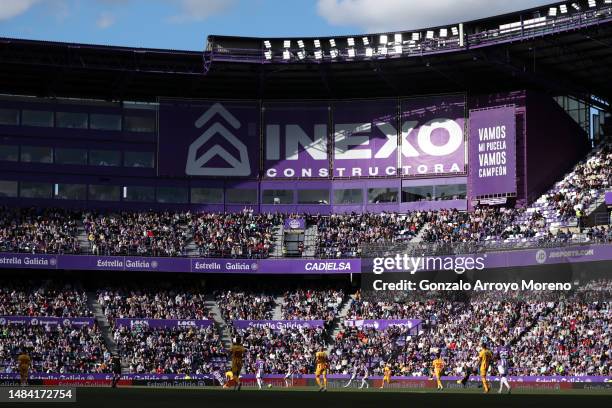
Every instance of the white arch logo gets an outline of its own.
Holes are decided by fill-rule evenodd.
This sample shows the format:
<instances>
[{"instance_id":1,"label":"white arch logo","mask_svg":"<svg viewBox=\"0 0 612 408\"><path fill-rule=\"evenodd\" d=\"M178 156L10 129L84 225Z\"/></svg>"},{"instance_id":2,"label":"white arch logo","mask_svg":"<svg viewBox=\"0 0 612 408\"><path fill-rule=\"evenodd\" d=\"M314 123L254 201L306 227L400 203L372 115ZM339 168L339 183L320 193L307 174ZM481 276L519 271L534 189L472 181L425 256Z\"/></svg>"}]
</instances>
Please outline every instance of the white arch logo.
<instances>
[{"instance_id":1,"label":"white arch logo","mask_svg":"<svg viewBox=\"0 0 612 408\"><path fill-rule=\"evenodd\" d=\"M246 145L242 142L229 130L219 122L212 122L206 129L189 147L185 172L187 175L204 176L250 176L251 172L250 164ZM200 117L195 123L195 128L202 128L209 123L216 114L220 115L236 130L241 127L241 122L219 103L215 103L205 112ZM216 134L222 136L238 150L240 158L238 159L221 146L216 144L202 155L198 157L198 150ZM228 163L230 167L209 167L205 165L216 156L218 156Z\"/></svg>"}]
</instances>

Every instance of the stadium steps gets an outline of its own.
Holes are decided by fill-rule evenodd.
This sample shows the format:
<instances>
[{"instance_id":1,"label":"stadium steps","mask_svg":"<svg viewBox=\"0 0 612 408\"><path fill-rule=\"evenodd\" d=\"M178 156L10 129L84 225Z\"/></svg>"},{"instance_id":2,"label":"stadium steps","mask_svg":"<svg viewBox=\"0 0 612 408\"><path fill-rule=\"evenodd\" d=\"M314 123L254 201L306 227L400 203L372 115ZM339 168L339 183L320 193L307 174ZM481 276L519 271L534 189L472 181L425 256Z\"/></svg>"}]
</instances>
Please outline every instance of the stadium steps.
<instances>
[{"instance_id":1,"label":"stadium steps","mask_svg":"<svg viewBox=\"0 0 612 408\"><path fill-rule=\"evenodd\" d=\"M318 228L316 224L315 225L311 225L306 228L304 239L304 248L303 257L310 258L315 257L317 250L317 244Z\"/></svg>"},{"instance_id":2,"label":"stadium steps","mask_svg":"<svg viewBox=\"0 0 612 408\"><path fill-rule=\"evenodd\" d=\"M420 229L417 234L417 235L413 237L410 241L410 243L418 243L422 242L423 238L423 236L428 229L430 224L429 223L425 223Z\"/></svg>"},{"instance_id":3,"label":"stadium steps","mask_svg":"<svg viewBox=\"0 0 612 408\"><path fill-rule=\"evenodd\" d=\"M89 253L90 251L90 246L87 234L83 225L79 220L79 224L77 228L77 233L78 231L77 237L76 237L80 247L82 253Z\"/></svg>"},{"instance_id":4,"label":"stadium steps","mask_svg":"<svg viewBox=\"0 0 612 408\"><path fill-rule=\"evenodd\" d=\"M227 348L231 347L232 340L231 337L231 331L223 317L220 309L212 294L208 294L205 299L204 305L210 312L213 318L215 326L220 334L223 345Z\"/></svg>"},{"instance_id":5,"label":"stadium steps","mask_svg":"<svg viewBox=\"0 0 612 408\"><path fill-rule=\"evenodd\" d=\"M272 251L271 256L276 257L284 257L284 225L279 225L274 228L273 243L273 247Z\"/></svg>"},{"instance_id":6,"label":"stadium steps","mask_svg":"<svg viewBox=\"0 0 612 408\"><path fill-rule=\"evenodd\" d=\"M275 320L282 320L282 307L284 303L284 299L282 295L279 296L275 298L275 307L273 310L272 315L272 319Z\"/></svg>"},{"instance_id":7,"label":"stadium steps","mask_svg":"<svg viewBox=\"0 0 612 408\"><path fill-rule=\"evenodd\" d=\"M329 330L331 339L334 340L343 327L343 324L350 310L351 305L354 300L354 295L348 295L345 299L341 305L335 318ZM332 341L328 346L327 352L328 354L332 352L334 342Z\"/></svg>"}]
</instances>

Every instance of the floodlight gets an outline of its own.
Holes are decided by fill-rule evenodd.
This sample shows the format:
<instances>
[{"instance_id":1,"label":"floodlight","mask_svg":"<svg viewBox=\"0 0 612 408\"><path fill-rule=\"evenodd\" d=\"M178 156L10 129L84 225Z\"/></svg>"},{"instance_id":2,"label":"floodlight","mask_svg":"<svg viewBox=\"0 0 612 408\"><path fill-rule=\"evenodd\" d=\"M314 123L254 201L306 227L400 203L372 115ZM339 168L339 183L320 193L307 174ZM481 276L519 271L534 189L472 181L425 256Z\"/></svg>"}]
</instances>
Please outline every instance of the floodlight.
<instances>
[{"instance_id":1,"label":"floodlight","mask_svg":"<svg viewBox=\"0 0 612 408\"><path fill-rule=\"evenodd\" d=\"M568 12L567 5L563 4L559 6L560 10L560 11L562 14L566 14Z\"/></svg>"},{"instance_id":2,"label":"floodlight","mask_svg":"<svg viewBox=\"0 0 612 408\"><path fill-rule=\"evenodd\" d=\"M331 49L330 52L330 57L333 59L337 58L339 54L338 50L336 49Z\"/></svg>"},{"instance_id":3,"label":"floodlight","mask_svg":"<svg viewBox=\"0 0 612 408\"><path fill-rule=\"evenodd\" d=\"M575 2L570 5L576 10L579 11L581 8L579 4Z\"/></svg>"},{"instance_id":4,"label":"floodlight","mask_svg":"<svg viewBox=\"0 0 612 408\"><path fill-rule=\"evenodd\" d=\"M366 57L372 57L373 55L373 49L372 47L368 47L365 49L365 53Z\"/></svg>"},{"instance_id":5,"label":"floodlight","mask_svg":"<svg viewBox=\"0 0 612 408\"><path fill-rule=\"evenodd\" d=\"M554 17L557 16L557 10L559 10L555 7L551 7L553 8L550 8L548 12L548 16Z\"/></svg>"},{"instance_id":6,"label":"floodlight","mask_svg":"<svg viewBox=\"0 0 612 408\"><path fill-rule=\"evenodd\" d=\"M284 50L283 53L283 60L289 60L291 55L289 51L290 50Z\"/></svg>"},{"instance_id":7,"label":"floodlight","mask_svg":"<svg viewBox=\"0 0 612 408\"><path fill-rule=\"evenodd\" d=\"M387 44L388 38L388 36L386 35L380 35L379 40L379 44Z\"/></svg>"},{"instance_id":8,"label":"floodlight","mask_svg":"<svg viewBox=\"0 0 612 408\"><path fill-rule=\"evenodd\" d=\"M271 47L271 42L269 40L265 40L264 43L264 45L266 49L270 49Z\"/></svg>"},{"instance_id":9,"label":"floodlight","mask_svg":"<svg viewBox=\"0 0 612 408\"><path fill-rule=\"evenodd\" d=\"M417 41L420 40L420 33L412 33L412 39L413 41Z\"/></svg>"},{"instance_id":10,"label":"floodlight","mask_svg":"<svg viewBox=\"0 0 612 408\"><path fill-rule=\"evenodd\" d=\"M592 8L596 7L596 0L588 0L588 4L590 8Z\"/></svg>"},{"instance_id":11,"label":"floodlight","mask_svg":"<svg viewBox=\"0 0 612 408\"><path fill-rule=\"evenodd\" d=\"M316 50L314 53L316 61L317 60L321 60L323 56L323 54L321 50Z\"/></svg>"},{"instance_id":12,"label":"floodlight","mask_svg":"<svg viewBox=\"0 0 612 408\"><path fill-rule=\"evenodd\" d=\"M289 40L284 40L283 43L283 47L287 49L291 47L291 41Z\"/></svg>"},{"instance_id":13,"label":"floodlight","mask_svg":"<svg viewBox=\"0 0 612 408\"><path fill-rule=\"evenodd\" d=\"M451 27L451 32L453 36L455 36L459 35L459 31L457 27Z\"/></svg>"},{"instance_id":14,"label":"floodlight","mask_svg":"<svg viewBox=\"0 0 612 408\"><path fill-rule=\"evenodd\" d=\"M402 43L402 35L401 33L397 33L395 34L394 35L394 43L398 44Z\"/></svg>"},{"instance_id":15,"label":"floodlight","mask_svg":"<svg viewBox=\"0 0 612 408\"><path fill-rule=\"evenodd\" d=\"M319 39L315 39L314 42L315 49L316 48L321 48L321 44Z\"/></svg>"},{"instance_id":16,"label":"floodlight","mask_svg":"<svg viewBox=\"0 0 612 408\"><path fill-rule=\"evenodd\" d=\"M297 55L299 60L301 60L305 59L306 55L305 51L301 50L299 51L298 51Z\"/></svg>"},{"instance_id":17,"label":"floodlight","mask_svg":"<svg viewBox=\"0 0 612 408\"><path fill-rule=\"evenodd\" d=\"M347 39L347 43L349 47L353 47L355 46L355 42L354 38L350 37Z\"/></svg>"},{"instance_id":18,"label":"floodlight","mask_svg":"<svg viewBox=\"0 0 612 408\"><path fill-rule=\"evenodd\" d=\"M304 44L303 40L298 40L298 47L302 49L304 48Z\"/></svg>"},{"instance_id":19,"label":"floodlight","mask_svg":"<svg viewBox=\"0 0 612 408\"><path fill-rule=\"evenodd\" d=\"M368 46L369 44L369 38L367 37L363 37L362 40L364 46Z\"/></svg>"},{"instance_id":20,"label":"floodlight","mask_svg":"<svg viewBox=\"0 0 612 408\"><path fill-rule=\"evenodd\" d=\"M394 46L394 53L397 54L401 54L402 52L402 45L399 44Z\"/></svg>"},{"instance_id":21,"label":"floodlight","mask_svg":"<svg viewBox=\"0 0 612 408\"><path fill-rule=\"evenodd\" d=\"M381 55L386 55L388 54L388 50L387 47L383 46L384 47L379 47L378 49L378 53Z\"/></svg>"},{"instance_id":22,"label":"floodlight","mask_svg":"<svg viewBox=\"0 0 612 408\"><path fill-rule=\"evenodd\" d=\"M267 60L271 60L272 58L272 52L268 50L264 52L265 59Z\"/></svg>"},{"instance_id":23,"label":"floodlight","mask_svg":"<svg viewBox=\"0 0 612 408\"><path fill-rule=\"evenodd\" d=\"M426 32L426 39L434 39L434 31L430 30Z\"/></svg>"},{"instance_id":24,"label":"floodlight","mask_svg":"<svg viewBox=\"0 0 612 408\"><path fill-rule=\"evenodd\" d=\"M335 39L329 39L329 43L331 47L336 47L336 44Z\"/></svg>"},{"instance_id":25,"label":"floodlight","mask_svg":"<svg viewBox=\"0 0 612 408\"><path fill-rule=\"evenodd\" d=\"M348 51L348 57L350 58L354 58L356 54L354 48L349 48Z\"/></svg>"},{"instance_id":26,"label":"floodlight","mask_svg":"<svg viewBox=\"0 0 612 408\"><path fill-rule=\"evenodd\" d=\"M439 32L439 36L442 38L446 38L448 35L448 29L446 28L441 28Z\"/></svg>"}]
</instances>

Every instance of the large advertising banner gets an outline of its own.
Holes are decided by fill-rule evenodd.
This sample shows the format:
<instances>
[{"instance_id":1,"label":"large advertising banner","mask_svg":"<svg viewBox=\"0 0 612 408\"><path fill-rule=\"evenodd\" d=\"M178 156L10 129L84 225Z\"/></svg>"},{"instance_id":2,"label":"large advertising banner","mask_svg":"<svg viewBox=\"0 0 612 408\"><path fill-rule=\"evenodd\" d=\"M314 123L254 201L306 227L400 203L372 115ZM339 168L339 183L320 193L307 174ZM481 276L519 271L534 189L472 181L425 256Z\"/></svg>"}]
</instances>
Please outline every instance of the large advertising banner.
<instances>
[{"instance_id":1,"label":"large advertising banner","mask_svg":"<svg viewBox=\"0 0 612 408\"><path fill-rule=\"evenodd\" d=\"M511 105L487 109L470 111L470 125L469 146L470 156L469 187L471 197L476 197L497 194L516 193L516 128L515 107Z\"/></svg>"},{"instance_id":2,"label":"large advertising banner","mask_svg":"<svg viewBox=\"0 0 612 408\"><path fill-rule=\"evenodd\" d=\"M246 329L251 328L276 330L291 329L298 329L302 328L307 329L324 327L325 321L323 320L234 320L232 323L235 328L240 329Z\"/></svg>"},{"instance_id":3,"label":"large advertising banner","mask_svg":"<svg viewBox=\"0 0 612 408\"><path fill-rule=\"evenodd\" d=\"M348 177L352 178L365 177L383 177L396 176L398 164L397 155L398 140L397 117L397 100L350 101L333 103L333 159L332 164L334 177Z\"/></svg>"},{"instance_id":4,"label":"large advertising banner","mask_svg":"<svg viewBox=\"0 0 612 408\"><path fill-rule=\"evenodd\" d=\"M158 119L158 174L162 176L181 177L185 176L254 178L258 176L260 143L259 142L259 107L257 102L246 101L242 102L220 102L196 100L160 99Z\"/></svg>"},{"instance_id":5,"label":"large advertising banner","mask_svg":"<svg viewBox=\"0 0 612 408\"><path fill-rule=\"evenodd\" d=\"M465 95L443 95L401 100L401 172L403 176L418 176L465 173L465 138L464 134L465 124Z\"/></svg>"},{"instance_id":6,"label":"large advertising banner","mask_svg":"<svg viewBox=\"0 0 612 408\"><path fill-rule=\"evenodd\" d=\"M295 102L279 103L265 103L263 112L264 122L264 177L270 179L293 178L329 178L329 145L328 141L329 107L328 103Z\"/></svg>"},{"instance_id":7,"label":"large advertising banner","mask_svg":"<svg viewBox=\"0 0 612 408\"><path fill-rule=\"evenodd\" d=\"M131 328L135 327L148 328L205 328L214 325L212 320L182 319L158 319L136 318L119 318L114 320L115 327L127 327Z\"/></svg>"}]
</instances>

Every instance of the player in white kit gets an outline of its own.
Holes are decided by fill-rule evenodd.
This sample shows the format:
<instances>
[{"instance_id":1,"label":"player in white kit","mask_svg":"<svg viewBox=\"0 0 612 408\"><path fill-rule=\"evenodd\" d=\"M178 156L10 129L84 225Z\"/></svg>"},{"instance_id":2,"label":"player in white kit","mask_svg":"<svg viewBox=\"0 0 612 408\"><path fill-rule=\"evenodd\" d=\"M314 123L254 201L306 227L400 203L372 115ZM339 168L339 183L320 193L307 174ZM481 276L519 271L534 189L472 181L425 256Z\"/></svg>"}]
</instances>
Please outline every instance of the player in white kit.
<instances>
[{"instance_id":1,"label":"player in white kit","mask_svg":"<svg viewBox=\"0 0 612 408\"><path fill-rule=\"evenodd\" d=\"M256 374L256 379L258 386L259 389L262 389L263 381L262 377L263 377L264 368L265 364L263 360L260 354L255 364Z\"/></svg>"},{"instance_id":2,"label":"player in white kit","mask_svg":"<svg viewBox=\"0 0 612 408\"><path fill-rule=\"evenodd\" d=\"M287 372L284 378L285 384L286 387L290 387L290 384L293 385L293 383L294 369L293 364L289 363L288 365Z\"/></svg>"},{"instance_id":3,"label":"player in white kit","mask_svg":"<svg viewBox=\"0 0 612 408\"><path fill-rule=\"evenodd\" d=\"M359 387L359 389L365 388L369 388L369 382L368 384L369 373L368 368L366 364L365 363L362 367L362 371L363 375L361 379L361 383Z\"/></svg>"},{"instance_id":4,"label":"player in white kit","mask_svg":"<svg viewBox=\"0 0 612 408\"><path fill-rule=\"evenodd\" d=\"M509 369L508 356L507 351L503 350L500 354L500 360L497 368L500 376L500 387L498 393L501 394L504 386L507 387L509 394L511 391L511 387L507 379Z\"/></svg>"},{"instance_id":5,"label":"player in white kit","mask_svg":"<svg viewBox=\"0 0 612 408\"><path fill-rule=\"evenodd\" d=\"M348 382L344 387L344 388L348 388L351 385L352 381L356 379L358 372L358 365L354 365L351 376Z\"/></svg>"}]
</instances>

